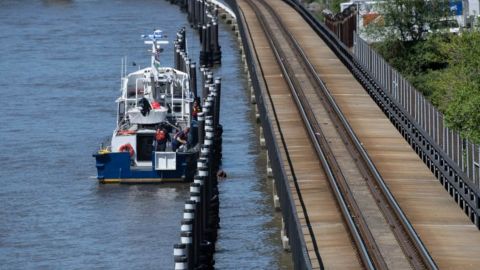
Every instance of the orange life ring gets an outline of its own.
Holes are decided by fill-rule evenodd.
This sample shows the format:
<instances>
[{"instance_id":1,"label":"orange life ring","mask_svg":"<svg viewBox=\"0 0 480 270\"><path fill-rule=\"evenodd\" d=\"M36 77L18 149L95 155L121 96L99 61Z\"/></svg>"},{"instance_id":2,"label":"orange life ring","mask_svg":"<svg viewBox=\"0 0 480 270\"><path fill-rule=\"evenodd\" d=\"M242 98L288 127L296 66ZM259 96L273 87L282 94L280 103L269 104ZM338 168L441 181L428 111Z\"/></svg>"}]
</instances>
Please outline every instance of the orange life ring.
<instances>
[{"instance_id":1,"label":"orange life ring","mask_svg":"<svg viewBox=\"0 0 480 270\"><path fill-rule=\"evenodd\" d=\"M130 155L130 157L133 157L135 153L135 152L131 144L130 143L126 143L128 144L125 144L119 147L119 151L121 152L128 151Z\"/></svg>"}]
</instances>

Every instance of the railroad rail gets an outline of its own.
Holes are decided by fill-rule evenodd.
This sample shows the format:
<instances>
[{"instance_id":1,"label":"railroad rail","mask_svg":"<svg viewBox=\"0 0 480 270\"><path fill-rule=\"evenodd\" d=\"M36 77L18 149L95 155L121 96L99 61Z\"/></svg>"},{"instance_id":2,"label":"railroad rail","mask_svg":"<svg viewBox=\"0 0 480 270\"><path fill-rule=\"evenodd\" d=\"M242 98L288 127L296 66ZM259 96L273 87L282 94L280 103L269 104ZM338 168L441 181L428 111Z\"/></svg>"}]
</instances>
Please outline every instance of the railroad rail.
<instances>
[{"instance_id":1,"label":"railroad rail","mask_svg":"<svg viewBox=\"0 0 480 270\"><path fill-rule=\"evenodd\" d=\"M406 258L411 266L416 269L437 269L435 263L398 205L366 152L316 71L295 39L288 31L276 13L265 0L255 1L248 0L249 5L254 9L268 38L270 44L290 88L296 103L321 162L325 170L339 205L363 263L367 269L384 269L388 268L385 256L381 251L365 217L362 213L362 206L356 201L360 199L353 194L357 192L349 185L356 185L350 178L362 178L369 187L371 196L377 203L394 235L398 246L404 253ZM343 144L351 158L340 160L335 156L340 156L344 153ZM336 133L343 140L330 142L329 137ZM325 109L319 111L315 100L319 100ZM347 166L358 170L353 174L347 170ZM321 116L329 118L328 125L321 123L327 120ZM315 92L316 98L311 94Z\"/></svg>"},{"instance_id":2,"label":"railroad rail","mask_svg":"<svg viewBox=\"0 0 480 270\"><path fill-rule=\"evenodd\" d=\"M282 0L298 12L312 28L325 42L332 50L342 62L351 72L373 99L425 163L435 175L444 187L464 211L471 221L480 229L480 188L473 183L456 163L431 137L428 133L403 107L389 92L382 89L381 85L369 71L350 53L349 49L336 38L335 34L325 27L296 0Z\"/></svg>"}]
</instances>

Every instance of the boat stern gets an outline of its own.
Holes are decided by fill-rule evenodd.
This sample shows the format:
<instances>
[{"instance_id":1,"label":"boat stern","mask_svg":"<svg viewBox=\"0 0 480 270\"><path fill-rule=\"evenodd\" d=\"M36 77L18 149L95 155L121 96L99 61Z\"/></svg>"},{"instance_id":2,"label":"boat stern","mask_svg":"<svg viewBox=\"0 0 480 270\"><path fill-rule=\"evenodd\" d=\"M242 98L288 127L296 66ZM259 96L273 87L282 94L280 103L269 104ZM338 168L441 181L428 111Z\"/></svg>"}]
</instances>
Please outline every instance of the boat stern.
<instances>
[{"instance_id":1,"label":"boat stern","mask_svg":"<svg viewBox=\"0 0 480 270\"><path fill-rule=\"evenodd\" d=\"M174 182L191 182L193 179L198 153L192 152L187 153L179 152L152 152L153 163L140 165L133 162L128 152L117 152L103 153L99 152L92 155L96 158L97 178L101 183L151 183Z\"/></svg>"}]
</instances>

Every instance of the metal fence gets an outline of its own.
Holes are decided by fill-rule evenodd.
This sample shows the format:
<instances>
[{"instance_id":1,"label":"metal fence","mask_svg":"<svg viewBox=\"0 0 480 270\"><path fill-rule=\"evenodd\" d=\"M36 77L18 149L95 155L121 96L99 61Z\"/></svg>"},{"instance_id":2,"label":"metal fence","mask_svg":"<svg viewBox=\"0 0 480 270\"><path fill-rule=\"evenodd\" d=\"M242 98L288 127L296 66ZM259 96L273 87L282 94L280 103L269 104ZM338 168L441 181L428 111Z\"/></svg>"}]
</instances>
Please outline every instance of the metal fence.
<instances>
[{"instance_id":1,"label":"metal fence","mask_svg":"<svg viewBox=\"0 0 480 270\"><path fill-rule=\"evenodd\" d=\"M355 33L354 38L354 54L357 59L375 78L382 88L390 94L392 98L396 100L424 130L437 145L454 161L467 177L477 188L480 187L480 146L472 143L468 140L461 137L458 132L454 131L446 126L444 116L417 90L397 71L393 68L359 36Z\"/></svg>"}]
</instances>

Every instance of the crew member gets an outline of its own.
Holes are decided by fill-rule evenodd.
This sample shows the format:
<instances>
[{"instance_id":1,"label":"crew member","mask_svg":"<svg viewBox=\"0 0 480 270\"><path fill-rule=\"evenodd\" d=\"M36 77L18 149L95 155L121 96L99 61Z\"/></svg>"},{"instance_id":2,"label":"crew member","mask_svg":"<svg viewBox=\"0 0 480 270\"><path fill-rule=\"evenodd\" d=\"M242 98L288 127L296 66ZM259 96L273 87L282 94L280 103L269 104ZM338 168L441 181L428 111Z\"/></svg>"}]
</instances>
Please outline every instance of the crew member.
<instances>
[{"instance_id":1,"label":"crew member","mask_svg":"<svg viewBox=\"0 0 480 270\"><path fill-rule=\"evenodd\" d=\"M173 140L172 143L172 150L175 151L181 146L184 145L186 146L187 144L188 134L190 129L191 128L187 127L185 129L179 132L175 135Z\"/></svg>"},{"instance_id":2,"label":"crew member","mask_svg":"<svg viewBox=\"0 0 480 270\"><path fill-rule=\"evenodd\" d=\"M193 120L197 120L198 113L202 111L202 109L200 105L198 97L197 99L196 97L193 103L192 110L192 116Z\"/></svg>"},{"instance_id":3,"label":"crew member","mask_svg":"<svg viewBox=\"0 0 480 270\"><path fill-rule=\"evenodd\" d=\"M158 128L155 135L154 145L155 151L159 151L164 152L166 149L166 145L169 138L168 132L163 128Z\"/></svg>"}]
</instances>

